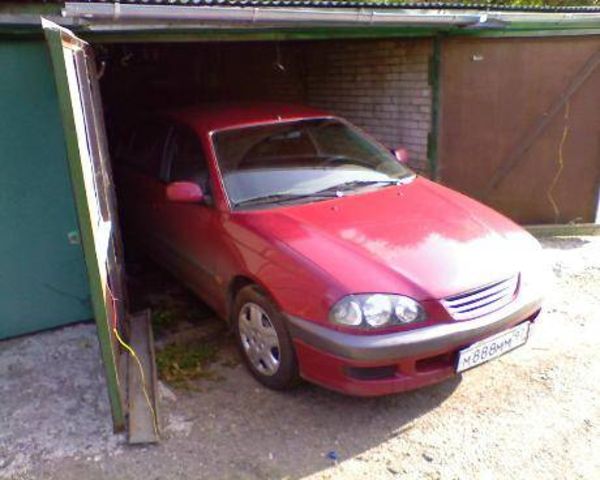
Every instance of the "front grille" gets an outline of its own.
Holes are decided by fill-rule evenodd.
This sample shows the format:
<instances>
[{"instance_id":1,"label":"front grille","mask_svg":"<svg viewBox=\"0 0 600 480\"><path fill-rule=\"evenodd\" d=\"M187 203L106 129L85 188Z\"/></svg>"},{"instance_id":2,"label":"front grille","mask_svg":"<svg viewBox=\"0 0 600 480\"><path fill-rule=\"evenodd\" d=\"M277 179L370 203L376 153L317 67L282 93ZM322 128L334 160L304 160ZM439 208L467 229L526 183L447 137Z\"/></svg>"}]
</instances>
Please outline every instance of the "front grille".
<instances>
[{"instance_id":1,"label":"front grille","mask_svg":"<svg viewBox=\"0 0 600 480\"><path fill-rule=\"evenodd\" d=\"M443 305L455 320L466 320L474 318L490 313L503 307L510 303L513 299L518 285L519 277L520 276L516 275L507 279L497 282L463 293L447 297L441 301Z\"/></svg>"}]
</instances>

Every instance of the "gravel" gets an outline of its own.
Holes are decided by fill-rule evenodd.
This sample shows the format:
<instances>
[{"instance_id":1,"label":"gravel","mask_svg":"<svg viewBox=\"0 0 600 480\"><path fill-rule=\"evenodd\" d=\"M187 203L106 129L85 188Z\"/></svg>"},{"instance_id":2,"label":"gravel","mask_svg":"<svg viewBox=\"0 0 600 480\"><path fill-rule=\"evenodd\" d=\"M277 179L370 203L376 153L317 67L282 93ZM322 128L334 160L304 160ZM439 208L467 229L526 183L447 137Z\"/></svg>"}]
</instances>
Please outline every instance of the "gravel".
<instances>
[{"instance_id":1,"label":"gravel","mask_svg":"<svg viewBox=\"0 0 600 480\"><path fill-rule=\"evenodd\" d=\"M113 435L94 325L84 324L0 343L0 479L161 479L268 478L353 479L357 478L448 479L479 478L600 479L600 318L600 238L596 237L551 238L542 241L554 276L543 312L527 346L447 382L414 392L375 399L359 399L339 395L307 384L290 393L276 393L260 387L233 359L236 354L228 344L220 354L224 362L214 365L217 380L199 380L194 391L174 390L163 384L160 389L164 441L157 446L129 447L122 435Z\"/></svg>"}]
</instances>

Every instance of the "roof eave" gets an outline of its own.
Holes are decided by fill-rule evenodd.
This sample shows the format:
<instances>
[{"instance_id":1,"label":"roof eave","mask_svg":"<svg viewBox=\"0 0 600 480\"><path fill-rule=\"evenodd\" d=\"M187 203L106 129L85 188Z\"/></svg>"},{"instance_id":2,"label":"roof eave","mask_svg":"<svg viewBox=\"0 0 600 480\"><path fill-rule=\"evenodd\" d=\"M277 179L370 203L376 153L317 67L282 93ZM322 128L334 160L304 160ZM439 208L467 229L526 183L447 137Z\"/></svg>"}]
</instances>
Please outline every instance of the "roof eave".
<instances>
[{"instance_id":1,"label":"roof eave","mask_svg":"<svg viewBox=\"0 0 600 480\"><path fill-rule=\"evenodd\" d=\"M502 29L512 27L522 29L530 25L540 29L571 28L600 28L600 12L568 12L558 13L464 9L388 8L367 8L362 6L358 8L338 8L261 6L209 5L188 6L161 4L66 2L63 11L63 16L75 22L87 24L92 31L113 30L121 27L138 29L145 25L149 27L165 24L187 26L195 24L214 26L267 26L271 27L344 26L395 26L437 28L442 29L449 27Z\"/></svg>"},{"instance_id":2,"label":"roof eave","mask_svg":"<svg viewBox=\"0 0 600 480\"><path fill-rule=\"evenodd\" d=\"M476 12L466 13L443 10L427 10L360 8L332 8L245 6L193 6L149 5L109 3L66 2L63 12L64 17L84 20L97 26L107 22L116 23L127 23L176 22L181 24L198 23L283 26L330 25L380 25L466 26L478 23L481 15Z\"/></svg>"}]
</instances>

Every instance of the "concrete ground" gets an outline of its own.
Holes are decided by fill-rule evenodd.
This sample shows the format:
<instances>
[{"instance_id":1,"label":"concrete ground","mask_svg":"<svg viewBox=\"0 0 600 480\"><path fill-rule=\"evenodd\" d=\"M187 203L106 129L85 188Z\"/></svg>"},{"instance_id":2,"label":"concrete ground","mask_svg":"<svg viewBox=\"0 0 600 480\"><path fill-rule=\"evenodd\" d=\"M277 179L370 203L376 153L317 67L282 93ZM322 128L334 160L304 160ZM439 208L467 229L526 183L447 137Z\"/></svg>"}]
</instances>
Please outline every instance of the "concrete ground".
<instances>
[{"instance_id":1,"label":"concrete ground","mask_svg":"<svg viewBox=\"0 0 600 480\"><path fill-rule=\"evenodd\" d=\"M377 399L359 399L342 396L307 384L290 393L276 393L260 387L241 366L214 364L217 379L198 380L194 391L162 389L161 409L165 426L165 440L157 446L128 447L123 436L113 436L93 324L84 324L0 343L0 479L133 479L298 478L507 479L598 479L600 473L600 237L547 239L543 243L555 277L543 313L528 345L446 383L418 391ZM226 342L219 357L230 360L236 354Z\"/></svg>"}]
</instances>

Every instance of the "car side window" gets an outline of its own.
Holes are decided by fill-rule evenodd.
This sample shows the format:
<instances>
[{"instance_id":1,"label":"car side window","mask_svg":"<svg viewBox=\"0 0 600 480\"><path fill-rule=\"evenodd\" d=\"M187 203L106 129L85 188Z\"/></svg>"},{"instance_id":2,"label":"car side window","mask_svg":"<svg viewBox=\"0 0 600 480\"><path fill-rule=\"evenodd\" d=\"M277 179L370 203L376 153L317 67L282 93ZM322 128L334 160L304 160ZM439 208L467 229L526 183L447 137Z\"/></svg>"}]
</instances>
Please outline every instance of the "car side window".
<instances>
[{"instance_id":1,"label":"car side window","mask_svg":"<svg viewBox=\"0 0 600 480\"><path fill-rule=\"evenodd\" d=\"M133 130L126 146L127 151L125 160L130 166L159 180L163 178L162 163L166 142L173 127L159 123L147 123Z\"/></svg>"},{"instance_id":2,"label":"car side window","mask_svg":"<svg viewBox=\"0 0 600 480\"><path fill-rule=\"evenodd\" d=\"M209 176L208 167L200 141L195 133L188 129L184 128L176 128L173 133L168 152L168 172L167 177L170 182L181 181L186 181L198 184L206 194L209 194Z\"/></svg>"}]
</instances>

